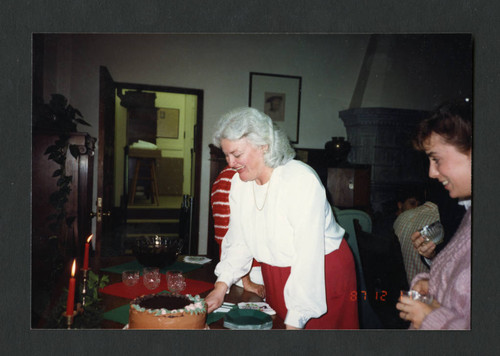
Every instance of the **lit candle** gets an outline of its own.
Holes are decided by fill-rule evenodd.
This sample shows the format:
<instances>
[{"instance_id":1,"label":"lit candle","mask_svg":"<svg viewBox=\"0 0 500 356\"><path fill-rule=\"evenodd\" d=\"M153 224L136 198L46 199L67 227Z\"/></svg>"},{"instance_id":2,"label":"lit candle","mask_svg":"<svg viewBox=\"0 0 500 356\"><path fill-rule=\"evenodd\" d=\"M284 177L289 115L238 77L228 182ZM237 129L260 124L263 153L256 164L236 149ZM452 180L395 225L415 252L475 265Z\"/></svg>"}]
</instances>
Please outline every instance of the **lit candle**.
<instances>
[{"instance_id":1,"label":"lit candle","mask_svg":"<svg viewBox=\"0 0 500 356\"><path fill-rule=\"evenodd\" d=\"M68 316L72 316L73 315L74 307L75 287L75 280L74 275L75 277L76 262L76 258L73 262L72 268L71 275L69 282L68 294L67 303L66 315Z\"/></svg>"},{"instance_id":2,"label":"lit candle","mask_svg":"<svg viewBox=\"0 0 500 356\"><path fill-rule=\"evenodd\" d=\"M90 242L93 236L93 234L91 234L88 238L85 245L84 262L83 268L84 270L88 270L89 260L89 252Z\"/></svg>"}]
</instances>

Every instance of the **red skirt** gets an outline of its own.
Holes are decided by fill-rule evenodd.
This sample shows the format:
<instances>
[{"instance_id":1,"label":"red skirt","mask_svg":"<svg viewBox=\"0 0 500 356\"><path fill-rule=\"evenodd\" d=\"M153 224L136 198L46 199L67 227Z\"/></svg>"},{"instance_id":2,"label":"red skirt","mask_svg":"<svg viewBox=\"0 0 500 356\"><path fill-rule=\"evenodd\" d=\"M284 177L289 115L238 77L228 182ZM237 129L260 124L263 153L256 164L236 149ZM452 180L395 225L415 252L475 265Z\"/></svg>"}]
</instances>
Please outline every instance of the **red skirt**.
<instances>
[{"instance_id":1,"label":"red skirt","mask_svg":"<svg viewBox=\"0 0 500 356\"><path fill-rule=\"evenodd\" d=\"M357 300L352 297L352 292L357 290L355 266L352 254L346 241L343 239L338 249L325 256L325 272L327 312L318 318L312 318L305 324L305 329L359 329ZM279 317L285 320L287 314L287 310L284 298L284 290L285 284L290 274L290 267L278 267L269 265L261 262L262 271L264 283L266 290L266 301L276 312Z\"/></svg>"}]
</instances>

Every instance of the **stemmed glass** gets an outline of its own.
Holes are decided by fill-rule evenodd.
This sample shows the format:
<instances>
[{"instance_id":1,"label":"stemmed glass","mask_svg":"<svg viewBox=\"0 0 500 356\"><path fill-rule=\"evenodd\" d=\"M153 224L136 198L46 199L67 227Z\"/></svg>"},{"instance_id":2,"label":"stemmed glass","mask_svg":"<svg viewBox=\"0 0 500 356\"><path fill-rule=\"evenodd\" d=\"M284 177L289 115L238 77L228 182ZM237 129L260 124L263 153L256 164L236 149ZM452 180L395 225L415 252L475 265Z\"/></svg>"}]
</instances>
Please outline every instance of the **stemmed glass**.
<instances>
[{"instance_id":1,"label":"stemmed glass","mask_svg":"<svg viewBox=\"0 0 500 356\"><path fill-rule=\"evenodd\" d=\"M443 225L439 222L441 221L437 221L433 223L425 226L419 231L421 235L422 235L426 242L434 242L436 245L442 242L444 237L444 230Z\"/></svg>"},{"instance_id":2,"label":"stemmed glass","mask_svg":"<svg viewBox=\"0 0 500 356\"><path fill-rule=\"evenodd\" d=\"M160 284L161 280L161 276L159 270L159 268L155 267L147 267L143 269L143 283L147 289L152 290L157 288Z\"/></svg>"},{"instance_id":3,"label":"stemmed glass","mask_svg":"<svg viewBox=\"0 0 500 356\"><path fill-rule=\"evenodd\" d=\"M181 271L176 270L172 270L167 272L166 275L168 288L171 292L175 293L179 293L185 289L186 287L186 282L184 277Z\"/></svg>"},{"instance_id":4,"label":"stemmed glass","mask_svg":"<svg viewBox=\"0 0 500 356\"><path fill-rule=\"evenodd\" d=\"M140 279L140 275L139 271L135 270L127 270L122 272L122 281L125 285L130 287L136 285Z\"/></svg>"}]
</instances>

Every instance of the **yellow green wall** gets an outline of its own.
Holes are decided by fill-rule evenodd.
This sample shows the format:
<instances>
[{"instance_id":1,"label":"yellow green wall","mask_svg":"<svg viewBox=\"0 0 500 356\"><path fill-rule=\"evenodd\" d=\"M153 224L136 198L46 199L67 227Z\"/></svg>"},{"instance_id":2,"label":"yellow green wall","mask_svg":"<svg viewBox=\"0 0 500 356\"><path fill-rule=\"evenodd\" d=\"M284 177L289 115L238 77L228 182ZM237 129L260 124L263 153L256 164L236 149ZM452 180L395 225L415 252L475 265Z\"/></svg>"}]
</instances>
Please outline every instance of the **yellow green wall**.
<instances>
[{"instance_id":1,"label":"yellow green wall","mask_svg":"<svg viewBox=\"0 0 500 356\"><path fill-rule=\"evenodd\" d=\"M179 135L177 139L167 138L157 138L155 143L162 152L162 157L181 158L184 160L183 171L183 194L191 195L193 189L194 179L194 172L191 172L191 153L194 143L194 126L196 122L197 98L193 95L180 94L160 92L156 92L155 106L158 108L170 108L179 110ZM127 109L120 105L120 99L117 95L115 98L115 165L114 169L115 177L115 206L119 206L124 184L124 148L126 144L126 127Z\"/></svg>"}]
</instances>

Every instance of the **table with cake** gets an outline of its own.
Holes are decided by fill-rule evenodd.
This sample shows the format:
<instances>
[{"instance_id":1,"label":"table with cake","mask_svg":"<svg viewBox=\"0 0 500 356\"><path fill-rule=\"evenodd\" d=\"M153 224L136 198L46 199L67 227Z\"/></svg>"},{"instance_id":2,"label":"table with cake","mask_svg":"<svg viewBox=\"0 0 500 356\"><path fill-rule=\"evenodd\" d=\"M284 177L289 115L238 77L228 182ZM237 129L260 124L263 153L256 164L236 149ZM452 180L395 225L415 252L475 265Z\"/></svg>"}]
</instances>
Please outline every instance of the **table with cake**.
<instances>
[{"instance_id":1,"label":"table with cake","mask_svg":"<svg viewBox=\"0 0 500 356\"><path fill-rule=\"evenodd\" d=\"M126 270L135 270L140 271L145 267L133 256L101 258L99 270L100 275L107 275L110 283L99 291L104 307L103 321L100 326L105 329L204 329L208 330L219 329L285 329L284 321L272 312L266 314L252 306L265 304L263 300L256 294L249 292L234 284L225 298L224 305L217 310L207 315L206 306L204 299L213 287L216 277L213 272L217 261L211 261L204 263L188 263L189 259L184 256L176 256L175 260L160 268L160 283L157 288L151 290L146 288L142 282L143 276L141 276L139 282L132 286L125 285L122 280L122 272ZM186 283L184 291L177 293L169 290L166 279L166 273L172 270L181 271ZM233 325L232 318L246 319L250 317L257 321L255 326Z\"/></svg>"}]
</instances>

